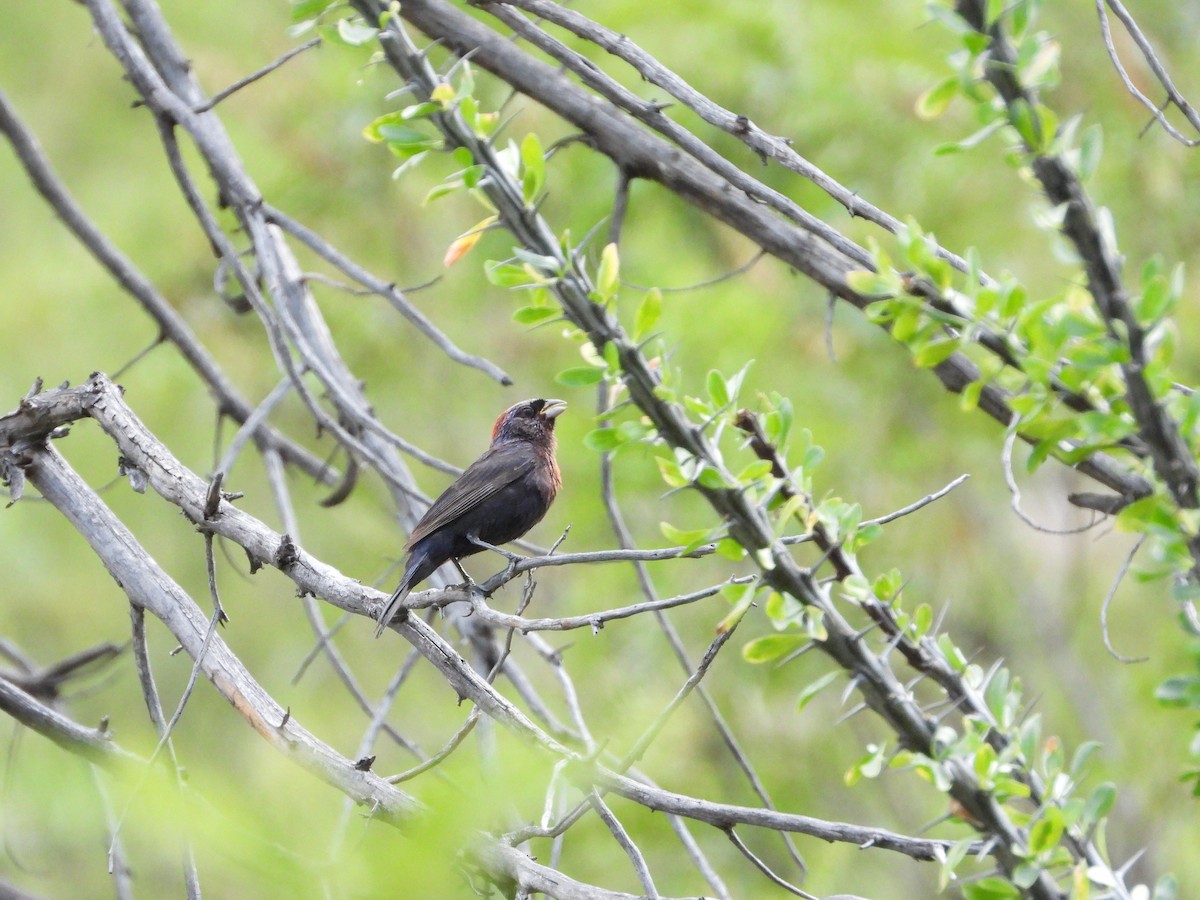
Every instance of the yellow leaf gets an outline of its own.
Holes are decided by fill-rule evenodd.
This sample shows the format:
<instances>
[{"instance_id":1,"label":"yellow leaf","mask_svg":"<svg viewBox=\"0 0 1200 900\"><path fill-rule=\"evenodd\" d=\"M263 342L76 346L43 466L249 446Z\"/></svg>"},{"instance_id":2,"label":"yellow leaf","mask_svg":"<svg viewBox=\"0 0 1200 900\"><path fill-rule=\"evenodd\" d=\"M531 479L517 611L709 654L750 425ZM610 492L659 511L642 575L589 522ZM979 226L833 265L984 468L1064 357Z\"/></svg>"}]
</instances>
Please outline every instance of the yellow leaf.
<instances>
[{"instance_id":1,"label":"yellow leaf","mask_svg":"<svg viewBox=\"0 0 1200 900\"><path fill-rule=\"evenodd\" d=\"M482 220L466 232L454 240L449 246L445 254L443 261L444 266L448 268L453 265L474 247L488 227L496 221L497 216L493 215Z\"/></svg>"},{"instance_id":2,"label":"yellow leaf","mask_svg":"<svg viewBox=\"0 0 1200 900\"><path fill-rule=\"evenodd\" d=\"M475 246L482 235L482 231L476 231L464 235L454 240L448 247L443 260L443 265L448 268L453 265Z\"/></svg>"}]
</instances>

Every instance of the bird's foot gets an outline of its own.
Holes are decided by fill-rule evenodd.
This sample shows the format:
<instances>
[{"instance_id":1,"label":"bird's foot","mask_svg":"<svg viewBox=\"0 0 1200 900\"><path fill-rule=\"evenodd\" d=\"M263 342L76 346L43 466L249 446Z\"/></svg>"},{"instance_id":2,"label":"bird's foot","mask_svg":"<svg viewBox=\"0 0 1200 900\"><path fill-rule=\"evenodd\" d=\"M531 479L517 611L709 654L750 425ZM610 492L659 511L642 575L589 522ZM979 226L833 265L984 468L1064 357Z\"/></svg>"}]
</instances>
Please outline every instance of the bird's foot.
<instances>
[{"instance_id":1,"label":"bird's foot","mask_svg":"<svg viewBox=\"0 0 1200 900\"><path fill-rule=\"evenodd\" d=\"M463 589L469 591L476 588L476 584L463 567L457 558L452 558L451 561L464 580L461 586Z\"/></svg>"}]
</instances>

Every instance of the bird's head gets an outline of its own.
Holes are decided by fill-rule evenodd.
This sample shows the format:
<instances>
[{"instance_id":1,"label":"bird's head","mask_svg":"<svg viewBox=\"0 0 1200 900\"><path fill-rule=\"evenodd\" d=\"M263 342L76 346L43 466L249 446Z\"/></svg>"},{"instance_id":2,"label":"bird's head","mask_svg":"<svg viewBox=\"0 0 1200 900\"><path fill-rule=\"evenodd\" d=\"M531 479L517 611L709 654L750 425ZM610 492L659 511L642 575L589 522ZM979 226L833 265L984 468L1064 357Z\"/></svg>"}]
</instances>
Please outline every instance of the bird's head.
<instances>
[{"instance_id":1,"label":"bird's head","mask_svg":"<svg viewBox=\"0 0 1200 900\"><path fill-rule=\"evenodd\" d=\"M553 444L553 436L555 420L567 407L566 401L557 399L530 399L515 404L503 412L496 421L492 433L492 444L515 440Z\"/></svg>"}]
</instances>

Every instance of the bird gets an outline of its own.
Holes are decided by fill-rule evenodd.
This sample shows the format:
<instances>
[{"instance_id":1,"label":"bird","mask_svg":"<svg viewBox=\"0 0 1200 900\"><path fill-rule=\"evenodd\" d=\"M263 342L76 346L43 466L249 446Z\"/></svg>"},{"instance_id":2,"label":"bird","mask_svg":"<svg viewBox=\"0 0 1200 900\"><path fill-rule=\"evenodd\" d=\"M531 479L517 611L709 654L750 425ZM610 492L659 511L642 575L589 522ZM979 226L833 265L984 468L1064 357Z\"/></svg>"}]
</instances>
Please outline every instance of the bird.
<instances>
[{"instance_id":1,"label":"bird","mask_svg":"<svg viewBox=\"0 0 1200 900\"><path fill-rule=\"evenodd\" d=\"M414 528L404 548L408 552L403 577L378 616L375 636L380 636L401 607L410 590L445 564L479 552L485 548L475 541L498 546L520 538L544 517L561 486L561 475L556 460L555 419L565 411L568 403L559 399L527 399L511 406L499 415L492 430L490 448L472 464L433 502Z\"/></svg>"}]
</instances>

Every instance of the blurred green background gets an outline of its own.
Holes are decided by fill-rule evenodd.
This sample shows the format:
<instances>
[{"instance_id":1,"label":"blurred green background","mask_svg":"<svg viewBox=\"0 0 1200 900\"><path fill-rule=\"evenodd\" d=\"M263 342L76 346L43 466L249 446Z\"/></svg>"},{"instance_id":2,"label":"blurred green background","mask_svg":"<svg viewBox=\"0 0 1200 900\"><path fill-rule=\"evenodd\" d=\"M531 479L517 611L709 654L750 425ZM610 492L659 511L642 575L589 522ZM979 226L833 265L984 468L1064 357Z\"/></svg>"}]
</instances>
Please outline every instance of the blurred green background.
<instances>
[{"instance_id":1,"label":"blurred green background","mask_svg":"<svg viewBox=\"0 0 1200 900\"><path fill-rule=\"evenodd\" d=\"M1154 685L1193 664L1164 590L1124 583L1109 619L1117 649L1150 661L1123 666L1103 650L1098 609L1133 539L1104 527L1068 538L1035 533L1012 515L999 461L1002 431L959 404L855 311L838 309L827 355L823 292L772 260L705 289L668 293L661 329L696 393L710 367L732 373L753 357L746 396L773 389L793 398L799 420L829 452L814 485L883 515L968 472L972 479L940 503L893 524L863 558L874 573L900 566L910 602L948 608L946 629L984 664L1003 656L1068 749L1090 738L1104 743L1092 781L1114 780L1121 792L1107 838L1115 862L1146 847L1138 873L1177 872L1183 897L1200 894L1195 803L1178 782L1194 723L1152 702ZM557 325L528 331L510 320L521 299L486 283L481 263L510 255L511 239L494 231L451 270L441 267L446 246L485 214L458 195L421 207L423 194L454 166L438 158L396 182L391 157L361 137L362 126L406 101L386 100L395 78L358 51L326 44L221 104L220 115L264 195L384 277L405 286L442 278L411 299L459 344L502 365L517 382L507 389L447 360L381 300L315 287L340 348L387 427L461 466L481 452L495 413L524 396L563 396L572 404L558 431L566 491L532 538L549 543L569 524L568 551L614 546L599 496L598 459L581 440L592 425L593 391L556 386L553 374L580 361ZM953 250L977 246L989 272L1013 271L1037 294L1057 293L1074 274L1053 238L1030 224L1039 193L1006 166L997 140L967 154L935 158L933 149L974 130L962 107L929 124L913 115L915 98L943 75L953 39L914 4L760 2L752 6L691 0L651 5L625 0L578 7L633 39L714 100L781 136L840 182L900 218L911 216ZM212 896L467 896L454 853L473 827L537 819L550 767L500 734L495 764L484 771L472 740L444 768L408 786L437 812L405 838L368 820L264 746L206 685L199 686L175 735L199 803L181 807L169 789L108 785L140 890L150 896L181 892L178 822L193 830L203 888ZM104 232L157 283L254 403L279 380L256 319L236 316L212 291L214 258L168 174L152 123L77 4L6 4L0 35L0 86L39 137L66 184ZM37 376L52 384L117 370L155 338L155 326L57 222L5 148L0 150L0 408L13 408ZM846 789L841 775L884 732L864 715L838 727L840 684L797 713L797 693L825 669L814 655L779 670L749 666L728 650L706 682L782 809L912 833L944 812L936 795L902 772ZM1078 113L1104 126L1105 154L1092 189L1113 212L1131 273L1151 254L1189 263L1188 298L1195 287L1197 157L1153 128L1112 72L1090 7L1049 9L1043 24L1062 40L1064 83L1050 100L1062 118ZM46 896L103 896L110 891L102 799L83 764L3 719L0 878ZM54 509L31 496L0 514L0 633L45 664L102 640L125 642L130 627L124 595ZM229 643L280 702L327 743L353 757L367 721L324 660L291 682L313 639L289 582L271 570L247 578L238 552L220 569ZM631 619L590 634L551 635L580 686L591 731L622 753L671 698L685 678L651 622ZM622 243L622 274L631 284L673 287L707 281L749 260L755 249L654 185L635 183ZM212 93L294 46L287 3L167 2L161 5L204 87ZM172 508L116 479L114 447L88 422L58 446L175 578L205 606L204 544ZM303 547L348 574L371 583L396 559L403 541L378 480L368 479L342 507L319 509L322 490L293 474ZM121 376L130 405L184 463L203 476L214 467L214 408L203 386L169 347L159 347ZM679 710L642 766L665 787L732 803L756 803L698 702ZM806 890L891 898L933 896L936 867L798 838L811 866ZM552 158L544 213L556 229L583 235L611 210L613 168L577 145ZM666 498L649 452L620 455L615 470L629 522L644 545L663 545L659 521L704 528L712 517L693 497ZM122 746L147 754L155 741L127 658L71 697L67 710L85 724L107 715ZM612 566L552 570L541 576L532 615L571 614L637 601L633 572ZM443 681L419 664L390 721L433 753L466 717ZM741 145L674 111L735 161L859 241L878 232L778 167L764 168ZM1193 49L1200 6L1163 3L1142 19L1185 94L1200 95ZM563 857L572 876L633 892L638 884L603 827L591 820L569 834ZM662 818L613 802L650 857L664 894L704 892ZM353 621L339 641L368 697L377 698L407 651L390 635L375 643L369 623ZM1063 498L1082 481L1050 465L1022 481L1026 511L1057 528L1085 521ZM782 896L717 833L696 830L737 896ZM173 706L191 667L154 622L150 645L166 706ZM652 571L663 596L722 580L726 563L659 563ZM258 460L246 455L225 485L246 492L242 507L280 528ZM697 659L727 607L717 598L672 615ZM508 136L537 131L545 147L567 130L518 98ZM1196 383L1196 306L1180 307L1178 378ZM274 420L323 454L304 410L291 398ZM746 832L757 852L794 878L778 838ZM554 674L522 648L517 657L553 699ZM412 758L381 742L376 771L399 771ZM447 476L417 468L424 489L440 492ZM753 614L733 644L770 630ZM644 97L662 94L598 59ZM939 825L933 835L963 837L965 826ZM643 292L627 288L621 309L631 312ZM492 571L485 557L468 566L478 576ZM511 610L516 590L495 599Z\"/></svg>"}]
</instances>

